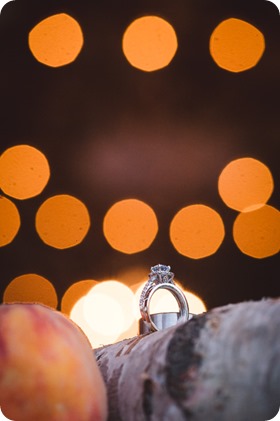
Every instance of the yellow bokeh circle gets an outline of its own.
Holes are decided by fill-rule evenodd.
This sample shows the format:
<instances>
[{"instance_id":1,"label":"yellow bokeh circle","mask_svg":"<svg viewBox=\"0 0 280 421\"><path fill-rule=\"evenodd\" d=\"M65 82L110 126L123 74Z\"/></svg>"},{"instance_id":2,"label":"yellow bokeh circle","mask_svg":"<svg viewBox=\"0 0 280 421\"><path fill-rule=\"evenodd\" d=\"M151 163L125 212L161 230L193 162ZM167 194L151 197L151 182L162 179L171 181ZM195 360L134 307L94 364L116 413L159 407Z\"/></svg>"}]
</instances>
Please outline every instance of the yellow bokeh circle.
<instances>
[{"instance_id":1,"label":"yellow bokeh circle","mask_svg":"<svg viewBox=\"0 0 280 421\"><path fill-rule=\"evenodd\" d=\"M248 22L234 18L230 18L220 23L214 30L210 38L210 53L213 59L219 67L232 72L241 72L253 68L260 60L265 50L265 40L262 32Z\"/></svg>"},{"instance_id":2,"label":"yellow bokeh circle","mask_svg":"<svg viewBox=\"0 0 280 421\"><path fill-rule=\"evenodd\" d=\"M6 288L4 292L3 299L3 303L23 302L32 303L38 303L46 305L53 308L56 308L58 303L57 295L54 287L50 281L43 277L39 275L31 273L19 276L12 280Z\"/></svg>"},{"instance_id":3,"label":"yellow bokeh circle","mask_svg":"<svg viewBox=\"0 0 280 421\"><path fill-rule=\"evenodd\" d=\"M177 37L173 26L165 20L157 16L145 16L135 20L129 25L124 34L122 47L125 56L131 65L141 70L149 72L161 69L167 66L173 58L178 48Z\"/></svg>"},{"instance_id":4,"label":"yellow bokeh circle","mask_svg":"<svg viewBox=\"0 0 280 421\"><path fill-rule=\"evenodd\" d=\"M66 65L74 61L80 53L84 42L82 30L78 22L68 14L60 13L61 14L52 15L38 23L30 32L28 41L30 50L34 56L39 62L51 67L58 67Z\"/></svg>"},{"instance_id":5,"label":"yellow bokeh circle","mask_svg":"<svg viewBox=\"0 0 280 421\"><path fill-rule=\"evenodd\" d=\"M4 246L12 242L19 230L21 222L19 213L15 204L8 199L0 195L0 247Z\"/></svg>"},{"instance_id":6,"label":"yellow bokeh circle","mask_svg":"<svg viewBox=\"0 0 280 421\"><path fill-rule=\"evenodd\" d=\"M87 209L83 202L73 196L67 195L57 195L46 200L40 207L37 212L35 221L37 233L43 241L50 246L60 249L66 249L80 244L84 239L90 227L90 217Z\"/></svg>"},{"instance_id":7,"label":"yellow bokeh circle","mask_svg":"<svg viewBox=\"0 0 280 421\"><path fill-rule=\"evenodd\" d=\"M279 253L280 247L280 211L270 205L265 205L253 211L240 213L234 222L233 233L234 240L239 249L245 254L255 258L265 258Z\"/></svg>"},{"instance_id":8,"label":"yellow bokeh circle","mask_svg":"<svg viewBox=\"0 0 280 421\"><path fill-rule=\"evenodd\" d=\"M104 218L103 229L105 237L110 245L115 249L124 253L130 254L142 251L148 248L154 240L158 231L158 225L157 218L152 208L142 201L135 199L127 199L116 203L109 209Z\"/></svg>"},{"instance_id":9,"label":"yellow bokeh circle","mask_svg":"<svg viewBox=\"0 0 280 421\"><path fill-rule=\"evenodd\" d=\"M213 209L204 205L199 204L188 206L180 210L174 217L170 225L170 238L173 245L180 254L195 259L203 258L214 254L220 246L224 238L225 233L223 221L218 213Z\"/></svg>"},{"instance_id":10,"label":"yellow bokeh circle","mask_svg":"<svg viewBox=\"0 0 280 421\"><path fill-rule=\"evenodd\" d=\"M48 162L44 154L34 147L27 145L18 145L13 147L6 149L0 157L0 188L8 195L17 199L24 200L39 195L48 183L50 175L50 170Z\"/></svg>"},{"instance_id":11,"label":"yellow bokeh circle","mask_svg":"<svg viewBox=\"0 0 280 421\"><path fill-rule=\"evenodd\" d=\"M242 158L232 161L224 168L219 177L218 184L219 193L222 199L228 207L239 211L243 211L254 206L260 206L266 203L272 194L274 187L273 177L268 167L260 161L249 157L250 158Z\"/></svg>"}]
</instances>

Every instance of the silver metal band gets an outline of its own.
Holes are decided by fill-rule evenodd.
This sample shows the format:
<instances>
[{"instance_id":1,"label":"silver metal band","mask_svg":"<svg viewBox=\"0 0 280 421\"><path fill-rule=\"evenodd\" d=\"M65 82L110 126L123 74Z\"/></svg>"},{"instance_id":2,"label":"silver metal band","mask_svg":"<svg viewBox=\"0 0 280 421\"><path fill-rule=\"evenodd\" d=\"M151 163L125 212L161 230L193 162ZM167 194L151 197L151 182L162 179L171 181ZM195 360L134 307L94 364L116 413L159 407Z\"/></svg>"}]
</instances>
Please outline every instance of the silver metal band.
<instances>
[{"instance_id":1,"label":"silver metal band","mask_svg":"<svg viewBox=\"0 0 280 421\"><path fill-rule=\"evenodd\" d=\"M150 311L150 304L152 297L157 290L162 289L167 289L173 295L177 302L179 307L179 311L176 323L179 321L187 321L189 318L189 310L188 303L184 294L175 284L173 279L174 275L170 270L170 266L167 266L159 264L151 268L151 273L149 274L149 278L142 291L139 303L140 311L142 318L143 322L146 323L147 327L150 331L154 331L161 330L160 328L151 316ZM169 313L161 313L164 314L171 314Z\"/></svg>"},{"instance_id":2,"label":"silver metal band","mask_svg":"<svg viewBox=\"0 0 280 421\"><path fill-rule=\"evenodd\" d=\"M150 315L150 317L155 326L157 326L157 330L162 330L168 328L177 324L179 320L180 314L179 312L167 312L165 313L155 313ZM147 323L141 318L139 322L138 330L139 334L143 334L152 333L151 328L149 324ZM193 314L189 312L189 316L188 320L190 320L193 316Z\"/></svg>"}]
</instances>

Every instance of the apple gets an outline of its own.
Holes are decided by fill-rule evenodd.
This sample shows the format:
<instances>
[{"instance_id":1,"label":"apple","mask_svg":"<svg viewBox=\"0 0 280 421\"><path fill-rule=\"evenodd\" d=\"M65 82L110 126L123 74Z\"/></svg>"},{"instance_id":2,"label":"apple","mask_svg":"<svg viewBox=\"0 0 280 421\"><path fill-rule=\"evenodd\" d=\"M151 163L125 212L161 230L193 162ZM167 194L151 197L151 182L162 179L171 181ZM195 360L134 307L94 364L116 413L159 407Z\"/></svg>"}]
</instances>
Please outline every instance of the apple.
<instances>
[{"instance_id":1,"label":"apple","mask_svg":"<svg viewBox=\"0 0 280 421\"><path fill-rule=\"evenodd\" d=\"M13 303L0 305L0 406L7 418L17 421L103 421L107 419L107 399L105 385L89 342L83 332L69 319L61 313L41 304Z\"/></svg>"}]
</instances>

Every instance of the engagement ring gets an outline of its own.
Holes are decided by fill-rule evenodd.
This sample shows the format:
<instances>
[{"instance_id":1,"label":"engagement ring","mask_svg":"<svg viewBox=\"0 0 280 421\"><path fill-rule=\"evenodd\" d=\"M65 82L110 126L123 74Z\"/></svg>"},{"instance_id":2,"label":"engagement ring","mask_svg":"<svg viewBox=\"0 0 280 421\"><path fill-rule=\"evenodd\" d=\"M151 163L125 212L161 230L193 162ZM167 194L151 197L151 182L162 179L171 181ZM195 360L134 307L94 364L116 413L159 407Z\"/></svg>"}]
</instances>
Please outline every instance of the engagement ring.
<instances>
[{"instance_id":1,"label":"engagement ring","mask_svg":"<svg viewBox=\"0 0 280 421\"><path fill-rule=\"evenodd\" d=\"M174 275L170 270L170 266L159 264L151 268L149 278L144 287L141 294L139 303L140 311L142 318L140 322L140 333L143 333L157 331L173 325L180 321L187 321L190 317L188 303L184 294L174 283ZM160 289L166 289L171 292L178 304L179 308L179 313L164 313L150 314L150 304L153 294Z\"/></svg>"}]
</instances>

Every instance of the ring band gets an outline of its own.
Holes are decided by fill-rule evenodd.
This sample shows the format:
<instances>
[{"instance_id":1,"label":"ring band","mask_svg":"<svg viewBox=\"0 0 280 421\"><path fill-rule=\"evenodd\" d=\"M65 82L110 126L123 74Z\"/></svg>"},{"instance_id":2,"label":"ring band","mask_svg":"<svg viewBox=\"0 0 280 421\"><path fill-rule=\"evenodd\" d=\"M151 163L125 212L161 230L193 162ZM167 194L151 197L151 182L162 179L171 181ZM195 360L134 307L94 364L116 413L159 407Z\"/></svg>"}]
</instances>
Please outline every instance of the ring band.
<instances>
[{"instance_id":1,"label":"ring band","mask_svg":"<svg viewBox=\"0 0 280 421\"><path fill-rule=\"evenodd\" d=\"M176 286L173 279L174 275L170 270L170 266L167 266L159 264L151 268L151 271L149 275L149 278L143 289L141 294L139 303L140 311L142 318L143 322L147 324L147 328L148 328L150 332L155 331L162 330L150 313L150 304L152 297L157 290L161 289L165 289L169 290L176 300L178 304L179 308L179 313L174 314L178 314L176 322L189 320L189 310L188 303L185 296L181 290Z\"/></svg>"},{"instance_id":2,"label":"ring band","mask_svg":"<svg viewBox=\"0 0 280 421\"><path fill-rule=\"evenodd\" d=\"M164 313L155 313L150 315L150 317L154 324L157 326L158 330L162 330L170 327L173 326L178 323L178 321L180 314L179 312L168 312ZM139 322L138 330L140 335L149 333L152 331L151 330L148 324L141 318ZM189 320L193 317L193 313L189 313L189 317L188 320Z\"/></svg>"}]
</instances>

